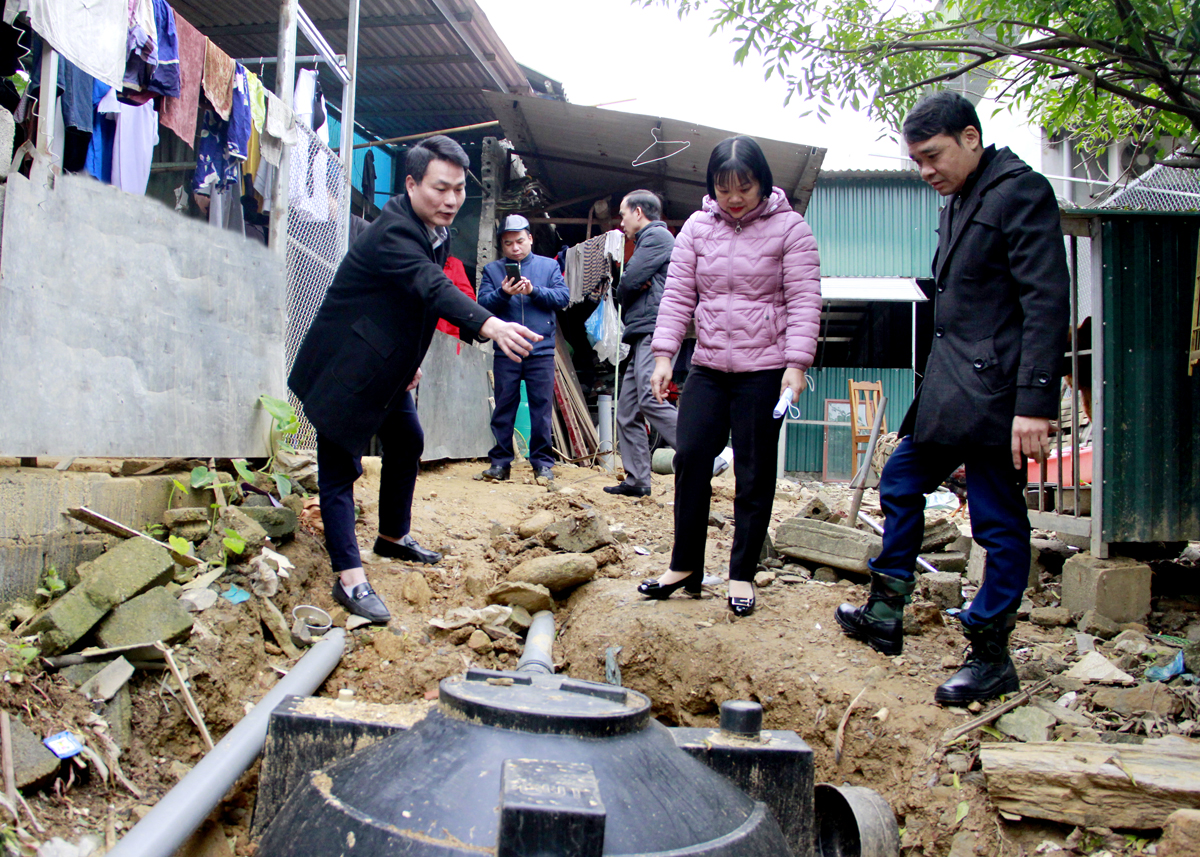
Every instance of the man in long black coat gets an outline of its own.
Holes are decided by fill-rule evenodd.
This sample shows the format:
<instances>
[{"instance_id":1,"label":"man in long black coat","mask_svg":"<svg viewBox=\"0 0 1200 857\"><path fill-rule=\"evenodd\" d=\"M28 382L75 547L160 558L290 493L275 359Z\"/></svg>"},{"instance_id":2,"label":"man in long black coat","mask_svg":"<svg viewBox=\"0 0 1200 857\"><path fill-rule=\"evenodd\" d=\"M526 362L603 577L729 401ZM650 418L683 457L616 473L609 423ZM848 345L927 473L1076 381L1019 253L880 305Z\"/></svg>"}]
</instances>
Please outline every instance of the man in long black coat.
<instances>
[{"instance_id":1,"label":"man in long black coat","mask_svg":"<svg viewBox=\"0 0 1200 857\"><path fill-rule=\"evenodd\" d=\"M924 378L899 432L904 437L881 474L880 492L886 523L883 550L871 563L872 585L866 606L841 605L835 617L845 631L886 654L899 654L903 643L902 612L914 588L914 568L924 532L924 496L965 462L973 539L988 552L984 584L960 619L972 649L961 669L934 692L937 703L959 705L1019 690L1019 682L1008 652L1008 641L1030 569L1030 528L1024 496L1026 456L1042 459L1048 449L1050 422L1059 413L1061 359L1067 344L1069 279L1057 204L1050 184L1009 150L983 145L979 119L971 103L958 94L941 92L921 100L906 118L902 132L923 179L948 200L940 215L938 248L933 267L936 285L934 336Z\"/></svg>"},{"instance_id":2,"label":"man in long black coat","mask_svg":"<svg viewBox=\"0 0 1200 857\"><path fill-rule=\"evenodd\" d=\"M413 494L424 438L410 391L419 383L422 363L440 317L459 327L462 339L493 339L504 353L518 362L541 337L521 325L500 321L466 296L442 273L448 251L449 227L464 201L468 159L461 146L446 136L434 136L413 146L406 158L406 194L391 198L378 218L352 243L298 352L288 382L318 433L318 479L326 541L334 573L333 598L352 613L385 624L391 615L365 578L355 534L354 482L362 474L361 457L373 436L378 436L384 448L379 507L379 536L373 549L376 554L415 562L437 563L441 555L420 545L409 535Z\"/></svg>"}]
</instances>

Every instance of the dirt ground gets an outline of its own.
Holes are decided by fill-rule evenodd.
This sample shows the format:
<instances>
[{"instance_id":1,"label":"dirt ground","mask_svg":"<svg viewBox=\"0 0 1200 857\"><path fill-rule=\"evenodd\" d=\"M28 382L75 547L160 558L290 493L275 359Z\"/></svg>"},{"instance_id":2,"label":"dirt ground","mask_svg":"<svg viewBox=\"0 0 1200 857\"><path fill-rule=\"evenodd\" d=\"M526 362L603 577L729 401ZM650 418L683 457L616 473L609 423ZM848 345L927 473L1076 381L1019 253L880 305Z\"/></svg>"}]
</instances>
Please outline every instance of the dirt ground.
<instances>
[{"instance_id":1,"label":"dirt ground","mask_svg":"<svg viewBox=\"0 0 1200 857\"><path fill-rule=\"evenodd\" d=\"M775 582L759 589L755 615L736 620L725 606L723 585L700 598L651 602L636 595L636 582L666 570L672 533L671 477L655 475L652 497L636 500L602 493L615 478L595 469L560 465L553 490L534 484L528 464L515 466L511 483L476 482L480 461L428 466L419 477L413 511L413 536L445 555L437 566L417 566L364 555L369 579L393 612L391 623L352 631L345 656L319 693L329 697L348 687L364 702L399 703L432 698L441 679L470 667L512 668L520 654L520 643L498 640L486 654L466 646L471 628L441 632L428 623L456 606L484 607L483 592L519 561L549 550L541 546L521 552L516 526L544 508L560 517L593 508L622 533L596 578L558 602L555 656L560 670L579 678L605 681L606 651L616 648L622 683L651 697L656 716L668 725L714 726L721 701L752 698L764 705L765 728L795 730L814 748L817 782L870 786L890 801L903 831L903 854L958 857L1033 854L1074 847L1069 853L1143 854L1154 840L1100 830L1083 833L1066 826L1001 818L990 803L977 759L978 737L945 750L941 735L974 714L933 704L933 689L952 672L963 652L962 635L936 610L919 610L901 657L888 658L841 635L832 617L838 603L865 601L865 580ZM9 852L35 854L34 843L57 836L74 843L87 834L111 845L204 755L204 747L175 690L162 671L139 670L132 681L133 741L119 762L131 788L70 764L55 788L29 795L29 805L44 830L21 844L9 831ZM199 615L191 639L176 650L215 741L231 728L292 664L246 607L222 599ZM85 728L90 706L59 674L19 666L10 634L0 706L43 734ZM299 603L313 604L346 621L330 597L331 574L319 534L305 529L281 549L297 566L274 600L286 616ZM255 765L213 815L208 854L253 855L248 829L258 775ZM725 575L732 534L732 475L714 480L715 525L709 527L708 573ZM1023 677L1037 674L1038 664L1060 650L1074 629L1041 628L1022 621L1013 639ZM357 487L360 544L369 548L376 535L378 464L370 462ZM1155 603L1160 629L1178 633L1200 605L1176 593ZM775 525L797 513L800 493L780 492L772 514ZM809 578L811 570L773 560L774 571ZM852 703L839 754L837 729ZM1053 602L1056 580L1036 599ZM245 584L234 569L221 581Z\"/></svg>"}]
</instances>

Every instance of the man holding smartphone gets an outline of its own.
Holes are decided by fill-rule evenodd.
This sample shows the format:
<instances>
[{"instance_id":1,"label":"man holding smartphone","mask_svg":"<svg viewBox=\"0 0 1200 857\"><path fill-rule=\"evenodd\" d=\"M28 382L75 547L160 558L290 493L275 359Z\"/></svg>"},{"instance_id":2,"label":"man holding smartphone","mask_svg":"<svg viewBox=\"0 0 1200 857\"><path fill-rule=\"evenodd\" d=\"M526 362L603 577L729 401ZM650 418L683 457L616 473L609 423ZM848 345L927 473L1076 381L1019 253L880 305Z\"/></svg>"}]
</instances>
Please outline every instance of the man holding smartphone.
<instances>
[{"instance_id":1,"label":"man holding smartphone","mask_svg":"<svg viewBox=\"0 0 1200 857\"><path fill-rule=\"evenodd\" d=\"M502 257L484 267L478 298L479 304L503 320L517 323L541 335L542 339L533 346L532 353L518 364L507 359L497 349L493 368L495 406L490 425L497 444L489 452L490 465L478 478L489 481L507 481L514 456L513 431L521 396L521 381L525 382L530 414L529 459L538 482L548 482L554 478L551 433L555 363L556 310L568 306L569 291L556 259L534 255L529 221L521 215L507 215L499 230Z\"/></svg>"}]
</instances>

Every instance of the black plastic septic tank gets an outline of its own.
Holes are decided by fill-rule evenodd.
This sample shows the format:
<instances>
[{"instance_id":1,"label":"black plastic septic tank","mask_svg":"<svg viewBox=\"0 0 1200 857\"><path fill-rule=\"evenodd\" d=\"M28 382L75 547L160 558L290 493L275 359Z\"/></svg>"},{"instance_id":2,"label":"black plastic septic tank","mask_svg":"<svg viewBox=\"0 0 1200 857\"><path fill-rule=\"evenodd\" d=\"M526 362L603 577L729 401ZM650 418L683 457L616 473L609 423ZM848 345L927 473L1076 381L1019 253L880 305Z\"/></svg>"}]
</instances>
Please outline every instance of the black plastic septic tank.
<instances>
[{"instance_id":1,"label":"black plastic septic tank","mask_svg":"<svg viewBox=\"0 0 1200 857\"><path fill-rule=\"evenodd\" d=\"M494 854L498 857L644 855L667 852L673 855L792 857L792 853L771 813L701 762L679 749L668 729L650 718L650 699L632 690L554 675L474 670L441 681L439 704L417 725L312 775L292 793L263 836L257 857L325 857Z\"/></svg>"}]
</instances>

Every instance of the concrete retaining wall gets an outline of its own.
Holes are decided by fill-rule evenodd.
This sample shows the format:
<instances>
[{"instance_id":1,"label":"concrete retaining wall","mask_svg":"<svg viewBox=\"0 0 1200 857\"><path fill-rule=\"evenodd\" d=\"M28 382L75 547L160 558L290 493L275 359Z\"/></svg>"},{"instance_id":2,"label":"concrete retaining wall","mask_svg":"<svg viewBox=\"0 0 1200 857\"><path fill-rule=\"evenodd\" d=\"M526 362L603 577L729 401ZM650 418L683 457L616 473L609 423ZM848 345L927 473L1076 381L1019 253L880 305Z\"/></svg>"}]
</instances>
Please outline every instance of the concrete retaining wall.
<instances>
[{"instance_id":1,"label":"concrete retaining wall","mask_svg":"<svg viewBox=\"0 0 1200 857\"><path fill-rule=\"evenodd\" d=\"M64 472L41 468L0 467L0 604L32 596L45 569L53 566L64 576L82 562L97 557L115 540L65 515L66 509L82 505L131 527L142 529L159 522L170 498L173 477L186 484L186 476L155 475L142 477L113 477L106 473ZM179 498L177 493L174 505L204 505L212 500L211 492Z\"/></svg>"}]
</instances>

